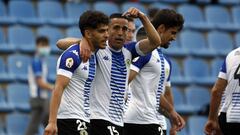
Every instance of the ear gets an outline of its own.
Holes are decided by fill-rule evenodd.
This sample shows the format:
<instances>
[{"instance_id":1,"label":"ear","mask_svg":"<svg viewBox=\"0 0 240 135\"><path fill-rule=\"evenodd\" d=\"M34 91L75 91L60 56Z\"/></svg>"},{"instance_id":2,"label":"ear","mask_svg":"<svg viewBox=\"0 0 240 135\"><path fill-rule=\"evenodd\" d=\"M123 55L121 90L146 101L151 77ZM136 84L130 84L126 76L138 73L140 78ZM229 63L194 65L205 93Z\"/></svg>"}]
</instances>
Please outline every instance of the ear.
<instances>
[{"instance_id":1,"label":"ear","mask_svg":"<svg viewBox=\"0 0 240 135\"><path fill-rule=\"evenodd\" d=\"M163 33L165 30L165 26L166 25L163 24L159 25L157 29L158 33Z\"/></svg>"},{"instance_id":2,"label":"ear","mask_svg":"<svg viewBox=\"0 0 240 135\"><path fill-rule=\"evenodd\" d=\"M92 38L92 32L91 34L90 30L85 30L85 37L88 39Z\"/></svg>"}]
</instances>

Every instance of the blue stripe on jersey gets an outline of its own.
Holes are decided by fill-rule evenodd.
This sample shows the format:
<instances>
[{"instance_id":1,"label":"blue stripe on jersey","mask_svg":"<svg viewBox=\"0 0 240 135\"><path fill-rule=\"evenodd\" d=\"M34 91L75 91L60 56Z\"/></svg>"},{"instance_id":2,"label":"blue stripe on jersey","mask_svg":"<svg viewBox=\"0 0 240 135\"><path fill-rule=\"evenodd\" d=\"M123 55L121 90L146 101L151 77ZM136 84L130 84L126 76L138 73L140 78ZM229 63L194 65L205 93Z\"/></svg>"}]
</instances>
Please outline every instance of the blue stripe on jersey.
<instances>
[{"instance_id":1,"label":"blue stripe on jersey","mask_svg":"<svg viewBox=\"0 0 240 135\"><path fill-rule=\"evenodd\" d=\"M148 63L152 55L152 53L147 54L149 55L144 56L140 56L137 60L138 61L133 61L132 64L140 69L142 69L146 63Z\"/></svg>"},{"instance_id":2,"label":"blue stripe on jersey","mask_svg":"<svg viewBox=\"0 0 240 135\"><path fill-rule=\"evenodd\" d=\"M121 122L122 118L124 101L125 86L127 74L127 71L125 63L124 56L122 52L112 52L112 62L110 87L112 92L110 101L109 112L109 117L113 120L117 122Z\"/></svg>"},{"instance_id":3,"label":"blue stripe on jersey","mask_svg":"<svg viewBox=\"0 0 240 135\"><path fill-rule=\"evenodd\" d=\"M61 56L60 60L59 69L63 69L71 72L74 73L74 72L80 64L81 62L81 58L79 56L79 45L75 44L77 45L74 45L70 47L65 51L63 53Z\"/></svg>"},{"instance_id":4,"label":"blue stripe on jersey","mask_svg":"<svg viewBox=\"0 0 240 135\"><path fill-rule=\"evenodd\" d=\"M171 61L165 54L164 56L165 58L169 64L169 75L167 79L167 81L170 81L171 74L172 70L172 66Z\"/></svg>"},{"instance_id":5,"label":"blue stripe on jersey","mask_svg":"<svg viewBox=\"0 0 240 135\"><path fill-rule=\"evenodd\" d=\"M89 70L88 77L84 85L84 108L86 117L89 117L90 115L90 105L89 101L90 91L91 84L94 78L96 70L96 66L95 55L92 55L90 59L89 60Z\"/></svg>"},{"instance_id":6,"label":"blue stripe on jersey","mask_svg":"<svg viewBox=\"0 0 240 135\"><path fill-rule=\"evenodd\" d=\"M163 85L165 78L165 66L164 57L162 52L161 49L157 49L160 59L161 63L161 73L159 82L158 87L157 94L156 95L156 99L157 103L156 106L157 110L159 110L160 100L160 95L161 95L163 91L163 87L164 83Z\"/></svg>"},{"instance_id":7,"label":"blue stripe on jersey","mask_svg":"<svg viewBox=\"0 0 240 135\"><path fill-rule=\"evenodd\" d=\"M125 48L131 52L132 56L132 58L138 57L139 55L136 50L136 43L138 42L131 42L129 43L124 45L124 49Z\"/></svg>"},{"instance_id":8,"label":"blue stripe on jersey","mask_svg":"<svg viewBox=\"0 0 240 135\"><path fill-rule=\"evenodd\" d=\"M35 57L32 62L31 64L33 72L34 72L35 77L43 76L42 75L42 63L40 58L36 57Z\"/></svg>"},{"instance_id":9,"label":"blue stripe on jersey","mask_svg":"<svg viewBox=\"0 0 240 135\"><path fill-rule=\"evenodd\" d=\"M233 93L232 94L232 109L230 110L230 114L228 118L229 119L233 121L237 119L239 119L240 113L240 93L239 92L235 92Z\"/></svg>"},{"instance_id":10,"label":"blue stripe on jersey","mask_svg":"<svg viewBox=\"0 0 240 135\"><path fill-rule=\"evenodd\" d=\"M226 73L227 69L226 68L226 59L225 59L222 66L220 70L221 72Z\"/></svg>"}]
</instances>

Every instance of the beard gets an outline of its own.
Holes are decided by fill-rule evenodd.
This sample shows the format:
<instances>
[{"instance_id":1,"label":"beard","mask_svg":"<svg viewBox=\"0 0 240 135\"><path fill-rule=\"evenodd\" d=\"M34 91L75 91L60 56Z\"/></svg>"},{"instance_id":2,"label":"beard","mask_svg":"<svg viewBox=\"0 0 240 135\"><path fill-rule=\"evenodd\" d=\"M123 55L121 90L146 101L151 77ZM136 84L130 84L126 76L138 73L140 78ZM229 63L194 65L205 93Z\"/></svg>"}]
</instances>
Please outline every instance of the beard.
<instances>
[{"instance_id":1,"label":"beard","mask_svg":"<svg viewBox=\"0 0 240 135\"><path fill-rule=\"evenodd\" d=\"M161 46L161 47L165 49L169 48L170 43L169 42L164 44Z\"/></svg>"}]
</instances>

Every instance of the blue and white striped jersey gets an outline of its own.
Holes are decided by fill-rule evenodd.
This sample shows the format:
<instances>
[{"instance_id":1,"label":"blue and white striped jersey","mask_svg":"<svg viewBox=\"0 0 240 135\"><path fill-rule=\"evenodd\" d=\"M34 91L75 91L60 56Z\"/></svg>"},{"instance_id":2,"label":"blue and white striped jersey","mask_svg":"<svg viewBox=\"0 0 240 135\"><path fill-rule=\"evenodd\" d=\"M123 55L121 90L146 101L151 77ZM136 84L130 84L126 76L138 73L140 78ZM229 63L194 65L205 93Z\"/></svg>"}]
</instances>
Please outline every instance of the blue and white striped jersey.
<instances>
[{"instance_id":1,"label":"blue and white striped jersey","mask_svg":"<svg viewBox=\"0 0 240 135\"><path fill-rule=\"evenodd\" d=\"M143 55L139 48L139 43L133 42L124 46L122 49L117 51L107 46L106 49L99 50L96 54L97 58L97 69L95 78L95 82L92 88L91 93L90 99L91 107L90 105L91 114L90 119L100 119L108 121L119 126L123 126L123 114L124 102L124 98L128 84L128 79L131 61L133 57L134 58L140 55Z\"/></svg>"},{"instance_id":2,"label":"blue and white striped jersey","mask_svg":"<svg viewBox=\"0 0 240 135\"><path fill-rule=\"evenodd\" d=\"M66 50L63 53L59 58L58 60L57 67L57 75L62 75L66 77L70 78L70 81L63 93L60 106L58 112L57 118L62 119L69 119L71 118L85 120L83 121L89 122L90 112L90 100L89 102L90 96L90 88L95 75L96 67L96 61L95 54L92 54L91 58L85 63L82 62L80 57L79 54L79 45L76 44L71 46Z\"/></svg>"},{"instance_id":3,"label":"blue and white striped jersey","mask_svg":"<svg viewBox=\"0 0 240 135\"><path fill-rule=\"evenodd\" d=\"M232 123L240 123L240 80L240 48L237 48L229 53L226 58L223 64L219 74L218 77L224 79L228 81L228 84L224 92L222 99L222 105L220 109L220 112L226 112L227 116L227 122Z\"/></svg>"},{"instance_id":4,"label":"blue and white striped jersey","mask_svg":"<svg viewBox=\"0 0 240 135\"><path fill-rule=\"evenodd\" d=\"M171 64L169 60L165 58L160 48L156 49L152 52L152 53L145 56L140 57L133 61L132 66L131 64L131 69L137 72L139 72L137 76L135 78L130 84L130 89L132 94L131 97L128 108L125 114L124 121L125 123L142 124L159 124L158 114L159 114L157 110L159 109L160 99L160 95L164 92L165 88L165 86L170 86L171 84L170 85Z\"/></svg>"},{"instance_id":5,"label":"blue and white striped jersey","mask_svg":"<svg viewBox=\"0 0 240 135\"><path fill-rule=\"evenodd\" d=\"M48 71L47 64L45 58L42 58L36 55L32 61L30 66L28 68L28 81L30 90L30 94L31 98L36 98L41 97L39 98L47 99L48 97L48 91L46 90L41 89L37 84L36 79L38 77L43 77L41 78L45 81L47 81L47 77Z\"/></svg>"}]
</instances>

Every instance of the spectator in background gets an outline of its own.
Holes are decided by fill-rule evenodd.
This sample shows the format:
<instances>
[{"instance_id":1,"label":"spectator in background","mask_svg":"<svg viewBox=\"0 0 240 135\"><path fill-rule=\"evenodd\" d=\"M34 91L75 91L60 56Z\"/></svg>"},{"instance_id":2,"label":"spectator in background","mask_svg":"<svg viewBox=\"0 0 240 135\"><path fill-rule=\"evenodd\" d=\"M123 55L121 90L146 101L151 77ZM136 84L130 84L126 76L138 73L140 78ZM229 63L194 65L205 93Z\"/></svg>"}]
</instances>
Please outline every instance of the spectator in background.
<instances>
[{"instance_id":1,"label":"spectator in background","mask_svg":"<svg viewBox=\"0 0 240 135\"><path fill-rule=\"evenodd\" d=\"M125 43L128 43L133 41L133 39L136 28L134 21L134 19L132 18L128 18L128 28L127 35Z\"/></svg>"},{"instance_id":2,"label":"spectator in background","mask_svg":"<svg viewBox=\"0 0 240 135\"><path fill-rule=\"evenodd\" d=\"M30 101L31 111L30 122L27 129L26 134L27 135L34 135L38 132L38 128L41 122L44 126L46 126L48 121L49 102L48 93L49 91L53 90L53 85L47 82L47 79L48 71L46 59L47 57L50 53L50 49L49 42L48 38L44 37L38 37L36 41L36 50L35 55L30 66L29 67L28 79L30 90L30 97L31 97Z\"/></svg>"}]
</instances>

